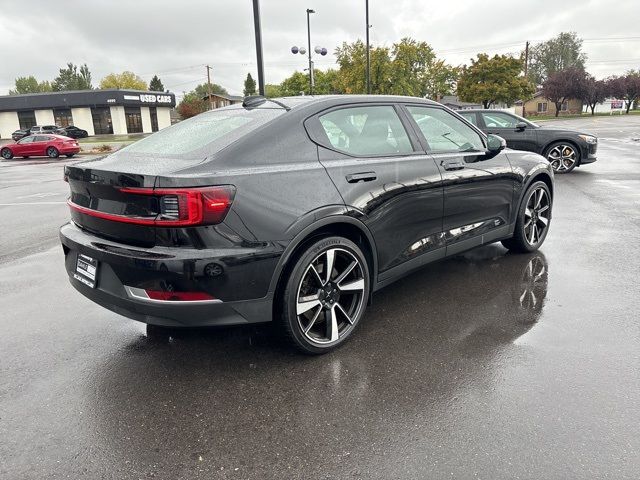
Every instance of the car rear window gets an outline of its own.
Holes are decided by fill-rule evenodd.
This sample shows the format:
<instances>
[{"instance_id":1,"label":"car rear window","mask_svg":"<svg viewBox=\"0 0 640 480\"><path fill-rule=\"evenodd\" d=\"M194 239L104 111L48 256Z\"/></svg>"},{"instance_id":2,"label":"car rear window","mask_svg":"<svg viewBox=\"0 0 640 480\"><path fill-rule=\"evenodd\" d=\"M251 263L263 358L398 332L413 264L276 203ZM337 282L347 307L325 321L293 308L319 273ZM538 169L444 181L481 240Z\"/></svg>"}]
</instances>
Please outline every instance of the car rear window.
<instances>
[{"instance_id":1,"label":"car rear window","mask_svg":"<svg viewBox=\"0 0 640 480\"><path fill-rule=\"evenodd\" d=\"M242 108L222 108L201 114L173 125L134 143L118 151L115 155L144 155L165 156L173 158L191 159L206 156L221 150L233 142L284 113L284 109L261 108L249 110Z\"/></svg>"}]
</instances>

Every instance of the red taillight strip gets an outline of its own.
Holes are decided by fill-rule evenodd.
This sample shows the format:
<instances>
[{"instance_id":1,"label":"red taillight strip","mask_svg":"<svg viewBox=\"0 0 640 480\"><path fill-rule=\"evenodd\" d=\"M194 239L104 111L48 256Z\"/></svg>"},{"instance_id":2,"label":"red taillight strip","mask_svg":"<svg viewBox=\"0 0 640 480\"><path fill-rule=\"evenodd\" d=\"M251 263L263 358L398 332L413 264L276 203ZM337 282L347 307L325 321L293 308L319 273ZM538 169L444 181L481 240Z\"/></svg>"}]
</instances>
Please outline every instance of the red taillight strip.
<instances>
[{"instance_id":1,"label":"red taillight strip","mask_svg":"<svg viewBox=\"0 0 640 480\"><path fill-rule=\"evenodd\" d=\"M124 288L129 298L148 303L176 304L180 305L189 304L206 304L223 303L220 299L216 299L203 292L179 292L179 296L190 298L192 299L174 300L154 298L150 295L156 296L157 293L166 293L168 292L163 292L147 290L140 288L128 286L125 285ZM177 296L174 291L172 296L176 297ZM209 297L208 299L204 299L205 295ZM194 297L200 297L199 299L195 299Z\"/></svg>"},{"instance_id":2,"label":"red taillight strip","mask_svg":"<svg viewBox=\"0 0 640 480\"><path fill-rule=\"evenodd\" d=\"M156 217L151 218L135 217L116 214L112 214L95 210L85 207L76 204L70 200L67 200L67 203L71 209L87 215L102 219L126 223L141 225L150 225L152 226L157 224ZM171 222L174 224L177 222Z\"/></svg>"}]
</instances>

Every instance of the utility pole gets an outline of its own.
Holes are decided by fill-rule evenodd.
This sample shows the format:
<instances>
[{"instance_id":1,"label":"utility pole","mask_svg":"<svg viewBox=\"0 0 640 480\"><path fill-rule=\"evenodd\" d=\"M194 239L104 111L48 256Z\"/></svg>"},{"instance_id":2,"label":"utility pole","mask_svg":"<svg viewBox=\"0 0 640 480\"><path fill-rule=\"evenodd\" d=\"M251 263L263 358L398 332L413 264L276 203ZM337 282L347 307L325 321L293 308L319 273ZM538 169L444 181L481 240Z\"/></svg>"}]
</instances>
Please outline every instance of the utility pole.
<instances>
[{"instance_id":1,"label":"utility pole","mask_svg":"<svg viewBox=\"0 0 640 480\"><path fill-rule=\"evenodd\" d=\"M264 69L262 44L261 25L260 17L259 0L253 0L254 25L256 46L258 77L259 95L265 96Z\"/></svg>"},{"instance_id":2,"label":"utility pole","mask_svg":"<svg viewBox=\"0 0 640 480\"><path fill-rule=\"evenodd\" d=\"M315 11L311 9L306 9L307 17L308 42L308 53L309 71L310 91L310 95L313 95L314 80L313 69L313 65L311 53L310 27L310 14L315 13Z\"/></svg>"},{"instance_id":3,"label":"utility pole","mask_svg":"<svg viewBox=\"0 0 640 480\"><path fill-rule=\"evenodd\" d=\"M210 72L211 68L209 65L206 65L207 73L207 83L208 97L210 106L209 110L213 110L213 104L211 86Z\"/></svg>"},{"instance_id":4,"label":"utility pole","mask_svg":"<svg viewBox=\"0 0 640 480\"><path fill-rule=\"evenodd\" d=\"M370 28L369 19L369 0L365 0L366 14L366 93L371 95L370 76L370 43L369 32Z\"/></svg>"},{"instance_id":5,"label":"utility pole","mask_svg":"<svg viewBox=\"0 0 640 480\"><path fill-rule=\"evenodd\" d=\"M524 69L524 73L525 79L527 78L528 74L528 68L529 46L529 41L526 41L525 48L525 56ZM525 101L523 98L523 103L522 114L523 118L527 116L526 115Z\"/></svg>"}]
</instances>

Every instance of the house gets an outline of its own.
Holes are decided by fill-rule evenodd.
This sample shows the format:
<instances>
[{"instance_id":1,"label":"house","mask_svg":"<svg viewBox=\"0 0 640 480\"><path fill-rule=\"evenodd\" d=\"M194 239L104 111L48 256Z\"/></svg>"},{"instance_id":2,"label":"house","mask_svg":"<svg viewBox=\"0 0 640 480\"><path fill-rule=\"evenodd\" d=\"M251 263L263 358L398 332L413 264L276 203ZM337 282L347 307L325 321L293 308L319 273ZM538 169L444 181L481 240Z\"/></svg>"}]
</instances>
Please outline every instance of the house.
<instances>
[{"instance_id":1,"label":"house","mask_svg":"<svg viewBox=\"0 0 640 480\"><path fill-rule=\"evenodd\" d=\"M596 104L594 111L596 113L619 113L621 114L626 112L626 101L621 99L611 98L607 98L604 102ZM591 110L590 106L585 104L584 107L584 112L591 114ZM635 107L634 103L636 102L632 102L631 110Z\"/></svg>"},{"instance_id":2,"label":"house","mask_svg":"<svg viewBox=\"0 0 640 480\"><path fill-rule=\"evenodd\" d=\"M211 104L211 109L219 108L239 103L242 103L244 97L226 94L218 93L212 93L210 99L207 94L202 98Z\"/></svg>"},{"instance_id":3,"label":"house","mask_svg":"<svg viewBox=\"0 0 640 480\"><path fill-rule=\"evenodd\" d=\"M516 112L520 114L524 108L525 116L548 115L555 115L556 111L555 103L544 97L542 91L538 90L532 98L526 101L520 101L516 102ZM577 99L567 99L561 106L559 115L568 114L581 114L583 109L583 104L581 100Z\"/></svg>"}]
</instances>

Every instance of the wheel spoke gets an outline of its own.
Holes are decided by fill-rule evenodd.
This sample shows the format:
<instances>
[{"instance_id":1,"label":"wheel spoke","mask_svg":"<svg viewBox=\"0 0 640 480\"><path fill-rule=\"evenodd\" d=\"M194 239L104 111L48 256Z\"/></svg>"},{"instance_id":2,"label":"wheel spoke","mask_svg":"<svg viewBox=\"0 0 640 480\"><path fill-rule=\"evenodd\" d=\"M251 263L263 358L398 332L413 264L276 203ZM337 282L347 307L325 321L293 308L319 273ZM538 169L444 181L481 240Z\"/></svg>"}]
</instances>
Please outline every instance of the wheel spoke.
<instances>
[{"instance_id":1,"label":"wheel spoke","mask_svg":"<svg viewBox=\"0 0 640 480\"><path fill-rule=\"evenodd\" d=\"M338 302L335 306L335 308L340 310L343 316L345 317L349 324L353 325L353 321L344 309Z\"/></svg>"},{"instance_id":2,"label":"wheel spoke","mask_svg":"<svg viewBox=\"0 0 640 480\"><path fill-rule=\"evenodd\" d=\"M549 209L549 205L547 205L540 207L538 210L538 214L540 214L548 210Z\"/></svg>"},{"instance_id":3,"label":"wheel spoke","mask_svg":"<svg viewBox=\"0 0 640 480\"><path fill-rule=\"evenodd\" d=\"M326 251L326 262L325 266L326 270L324 273L325 273L325 279L324 284L328 283L330 281L332 272L333 270L335 258L335 249L331 249Z\"/></svg>"},{"instance_id":4,"label":"wheel spoke","mask_svg":"<svg viewBox=\"0 0 640 480\"><path fill-rule=\"evenodd\" d=\"M313 295L299 298L297 304L297 310L296 308L297 315L301 315L313 308L322 304L320 301L317 294Z\"/></svg>"},{"instance_id":5,"label":"wheel spoke","mask_svg":"<svg viewBox=\"0 0 640 480\"><path fill-rule=\"evenodd\" d=\"M360 291L364 290L364 279L362 278L342 285L338 285L339 290L344 292L347 291Z\"/></svg>"},{"instance_id":6,"label":"wheel spoke","mask_svg":"<svg viewBox=\"0 0 640 480\"><path fill-rule=\"evenodd\" d=\"M541 221L544 225L546 227L548 225L549 221L547 218L540 216L539 215L538 220Z\"/></svg>"},{"instance_id":7,"label":"wheel spoke","mask_svg":"<svg viewBox=\"0 0 640 480\"><path fill-rule=\"evenodd\" d=\"M310 270L321 287L322 285L323 287L324 283L322 279L319 274L314 265L310 265Z\"/></svg>"},{"instance_id":8,"label":"wheel spoke","mask_svg":"<svg viewBox=\"0 0 640 480\"><path fill-rule=\"evenodd\" d=\"M336 341L339 337L337 318L335 311L335 307L325 310L325 319L327 326L327 330L326 335L330 342Z\"/></svg>"},{"instance_id":9,"label":"wheel spoke","mask_svg":"<svg viewBox=\"0 0 640 480\"><path fill-rule=\"evenodd\" d=\"M339 285L351 272L357 265L357 263L358 262L354 261L343 272L336 278L335 283Z\"/></svg>"},{"instance_id":10,"label":"wheel spoke","mask_svg":"<svg viewBox=\"0 0 640 480\"><path fill-rule=\"evenodd\" d=\"M318 309L306 328L305 327L304 332L306 335L313 326L319 317L323 310L323 308L322 307L318 308Z\"/></svg>"},{"instance_id":11,"label":"wheel spoke","mask_svg":"<svg viewBox=\"0 0 640 480\"><path fill-rule=\"evenodd\" d=\"M530 218L532 216L532 212L530 208L528 207L526 207L525 210L525 216Z\"/></svg>"}]
</instances>

